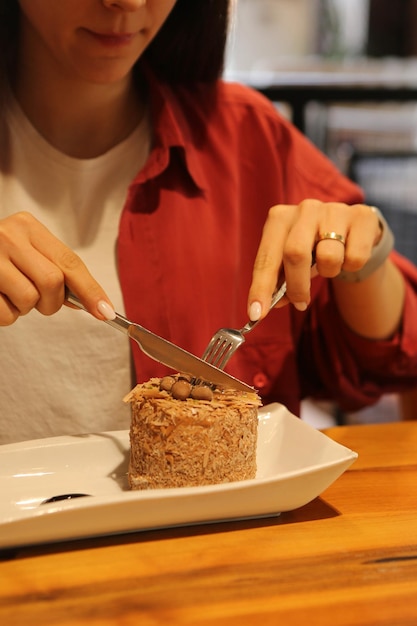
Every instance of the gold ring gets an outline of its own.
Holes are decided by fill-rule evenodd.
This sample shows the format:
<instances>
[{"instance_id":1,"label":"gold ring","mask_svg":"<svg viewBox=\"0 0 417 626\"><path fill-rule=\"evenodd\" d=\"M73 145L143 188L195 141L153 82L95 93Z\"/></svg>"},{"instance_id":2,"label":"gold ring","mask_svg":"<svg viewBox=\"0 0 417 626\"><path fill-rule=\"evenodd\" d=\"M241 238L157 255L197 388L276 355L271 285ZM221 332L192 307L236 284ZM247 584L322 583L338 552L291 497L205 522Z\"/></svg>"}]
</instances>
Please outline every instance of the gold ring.
<instances>
[{"instance_id":1,"label":"gold ring","mask_svg":"<svg viewBox=\"0 0 417 626\"><path fill-rule=\"evenodd\" d=\"M329 231L331 232L326 232L318 236L318 241L326 240L329 239L338 241L345 245L346 241L346 240L344 236L333 231Z\"/></svg>"}]
</instances>

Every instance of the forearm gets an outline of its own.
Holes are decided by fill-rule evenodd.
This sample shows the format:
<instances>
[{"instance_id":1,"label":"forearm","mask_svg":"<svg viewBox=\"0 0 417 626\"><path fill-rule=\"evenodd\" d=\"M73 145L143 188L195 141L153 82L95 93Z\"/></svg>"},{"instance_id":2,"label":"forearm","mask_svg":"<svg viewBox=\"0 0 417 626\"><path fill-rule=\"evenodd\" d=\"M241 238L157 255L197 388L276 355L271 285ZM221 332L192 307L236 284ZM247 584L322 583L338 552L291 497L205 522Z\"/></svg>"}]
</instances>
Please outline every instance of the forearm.
<instances>
[{"instance_id":1,"label":"forearm","mask_svg":"<svg viewBox=\"0 0 417 626\"><path fill-rule=\"evenodd\" d=\"M335 299L342 318L351 329L359 335L372 339L386 339L392 336L400 327L403 310L405 293L405 282L401 273L389 259L364 281L355 283L348 283L337 279L331 280Z\"/></svg>"}]
</instances>

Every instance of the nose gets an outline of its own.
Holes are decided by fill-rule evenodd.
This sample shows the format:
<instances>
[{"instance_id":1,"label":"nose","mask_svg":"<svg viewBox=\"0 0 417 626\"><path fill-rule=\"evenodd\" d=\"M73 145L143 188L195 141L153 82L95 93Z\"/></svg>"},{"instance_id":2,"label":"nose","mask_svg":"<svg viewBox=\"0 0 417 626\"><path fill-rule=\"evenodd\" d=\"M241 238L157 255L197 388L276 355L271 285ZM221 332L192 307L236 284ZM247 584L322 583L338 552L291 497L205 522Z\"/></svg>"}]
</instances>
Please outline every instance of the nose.
<instances>
[{"instance_id":1,"label":"nose","mask_svg":"<svg viewBox=\"0 0 417 626\"><path fill-rule=\"evenodd\" d=\"M122 11L134 11L141 7L145 6L147 0L102 0L104 6L110 9Z\"/></svg>"}]
</instances>

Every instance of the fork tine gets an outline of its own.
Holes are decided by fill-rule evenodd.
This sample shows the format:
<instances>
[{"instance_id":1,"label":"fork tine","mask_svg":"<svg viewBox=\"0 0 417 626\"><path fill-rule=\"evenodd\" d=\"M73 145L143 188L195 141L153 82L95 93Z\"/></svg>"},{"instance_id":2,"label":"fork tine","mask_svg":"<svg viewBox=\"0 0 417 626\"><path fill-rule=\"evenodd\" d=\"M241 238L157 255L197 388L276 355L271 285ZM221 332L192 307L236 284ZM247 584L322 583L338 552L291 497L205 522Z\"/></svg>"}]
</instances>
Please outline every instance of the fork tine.
<instances>
[{"instance_id":1,"label":"fork tine","mask_svg":"<svg viewBox=\"0 0 417 626\"><path fill-rule=\"evenodd\" d=\"M260 320L255 321L248 321L246 325L239 329L227 328L221 328L213 335L206 349L203 354L202 359L211 365L223 370L231 357L245 340L245 335L250 331L258 324ZM273 308L286 293L286 282L284 281L280 288L275 291L272 298L270 308Z\"/></svg>"},{"instance_id":2,"label":"fork tine","mask_svg":"<svg viewBox=\"0 0 417 626\"><path fill-rule=\"evenodd\" d=\"M235 349L230 343L227 347L227 349L223 350L222 355L221 361L218 360L220 357L216 360L216 367L222 370L223 370L231 357L235 351Z\"/></svg>"},{"instance_id":3,"label":"fork tine","mask_svg":"<svg viewBox=\"0 0 417 626\"><path fill-rule=\"evenodd\" d=\"M219 360L222 356L223 352L227 349L228 343L226 340L217 337L211 341L202 358L207 362L213 364Z\"/></svg>"},{"instance_id":4,"label":"fork tine","mask_svg":"<svg viewBox=\"0 0 417 626\"><path fill-rule=\"evenodd\" d=\"M207 361L212 352L218 344L218 340L217 336L213 336L206 348L201 358L206 361Z\"/></svg>"},{"instance_id":5,"label":"fork tine","mask_svg":"<svg viewBox=\"0 0 417 626\"><path fill-rule=\"evenodd\" d=\"M225 339L223 336L217 334L212 337L202 356L202 360L220 369L223 369L232 355L233 351L226 354L224 359L219 364L219 360L222 356L227 348L232 346L231 342ZM192 384L201 384L201 379L194 379Z\"/></svg>"},{"instance_id":6,"label":"fork tine","mask_svg":"<svg viewBox=\"0 0 417 626\"><path fill-rule=\"evenodd\" d=\"M230 342L225 340L221 341L218 341L208 356L205 360L211 364L221 369L225 366L230 357L233 346Z\"/></svg>"}]
</instances>

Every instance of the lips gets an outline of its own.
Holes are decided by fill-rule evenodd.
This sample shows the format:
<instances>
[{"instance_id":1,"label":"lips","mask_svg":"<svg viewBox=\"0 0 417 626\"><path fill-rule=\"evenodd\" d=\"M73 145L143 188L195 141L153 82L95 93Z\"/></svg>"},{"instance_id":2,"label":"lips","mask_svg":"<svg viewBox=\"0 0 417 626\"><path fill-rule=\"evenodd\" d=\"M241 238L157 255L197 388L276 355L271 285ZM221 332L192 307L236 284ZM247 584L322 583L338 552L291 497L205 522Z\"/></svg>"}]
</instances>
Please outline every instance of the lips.
<instances>
[{"instance_id":1,"label":"lips","mask_svg":"<svg viewBox=\"0 0 417 626\"><path fill-rule=\"evenodd\" d=\"M91 36L97 41L104 46L109 47L120 47L129 45L135 37L135 33L97 33L90 31L88 31Z\"/></svg>"}]
</instances>

